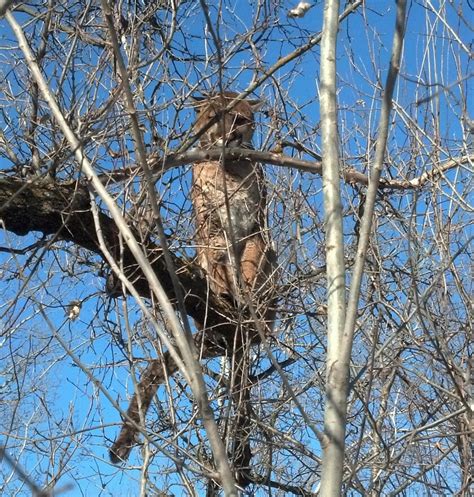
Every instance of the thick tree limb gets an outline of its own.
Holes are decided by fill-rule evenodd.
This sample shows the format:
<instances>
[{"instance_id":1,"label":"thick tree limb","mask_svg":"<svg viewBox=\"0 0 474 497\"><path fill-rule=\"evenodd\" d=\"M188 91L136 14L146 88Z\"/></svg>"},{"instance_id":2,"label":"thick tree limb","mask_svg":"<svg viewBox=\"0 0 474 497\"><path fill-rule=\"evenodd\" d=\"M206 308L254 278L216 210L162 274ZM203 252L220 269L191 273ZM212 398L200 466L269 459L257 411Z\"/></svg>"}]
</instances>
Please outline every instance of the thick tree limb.
<instances>
[{"instance_id":1,"label":"thick tree limb","mask_svg":"<svg viewBox=\"0 0 474 497\"><path fill-rule=\"evenodd\" d=\"M92 215L88 187L77 182L62 184L43 182L27 182L13 178L0 180L0 217L6 229L19 236L24 236L35 231L52 236L57 240L68 241L93 252L105 259L100 248ZM230 302L219 300L207 291L206 281L201 276L197 267L173 255L173 261L180 283L185 291L185 303L188 314L197 321L206 324L205 329L194 335L194 342L202 358L217 357L239 346L235 339L235 333L238 317ZM173 375L178 368L167 350L161 358L151 361L141 376L139 396L135 395L127 411L132 420L137 418L138 407L137 398L141 398L142 406L150 403L158 387L165 380L165 369L167 375ZM171 279L160 247L149 241L145 249L156 275L170 298L174 301L175 296ZM149 296L148 283L127 247L122 246L122 258L125 275L132 280L137 291L145 297ZM111 253L119 253L120 240L119 231L112 219L101 212L100 217L101 230L105 243ZM111 451L114 460L125 459L134 443L134 439L124 440L119 437ZM136 430L130 431L122 430L123 436L134 436ZM251 343L258 343L258 333L250 337Z\"/></svg>"},{"instance_id":2,"label":"thick tree limb","mask_svg":"<svg viewBox=\"0 0 474 497\"><path fill-rule=\"evenodd\" d=\"M0 179L0 218L5 229L19 236L24 236L33 232L39 232L45 235L53 235L56 240L62 240L73 243L95 253L105 259L100 249L91 209L88 188L79 182L63 183L27 182L14 178ZM205 323L207 330L206 336L196 336L196 341L205 358L209 354L216 354L223 344L227 348L224 337L229 336L231 345L238 317L231 303L215 297L208 291L206 280L201 275L199 268L190 262L173 255L176 273L185 293L185 303L188 314L198 322ZM150 241L144 247L154 270L170 299L175 300L172 282L159 246ZM148 284L126 244L122 244L121 255L125 274L133 283L139 294L145 297L150 297ZM101 212L100 221L104 241L111 253L118 254L121 246L119 232L113 220Z\"/></svg>"}]
</instances>

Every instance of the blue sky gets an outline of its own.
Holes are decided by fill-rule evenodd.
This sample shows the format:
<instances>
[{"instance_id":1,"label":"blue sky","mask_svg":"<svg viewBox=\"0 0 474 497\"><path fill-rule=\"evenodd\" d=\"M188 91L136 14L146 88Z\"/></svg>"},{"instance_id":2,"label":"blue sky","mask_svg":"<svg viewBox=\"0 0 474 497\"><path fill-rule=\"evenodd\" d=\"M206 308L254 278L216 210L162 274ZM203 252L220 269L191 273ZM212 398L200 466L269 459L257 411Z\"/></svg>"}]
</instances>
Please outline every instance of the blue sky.
<instances>
[{"instance_id":1,"label":"blue sky","mask_svg":"<svg viewBox=\"0 0 474 497\"><path fill-rule=\"evenodd\" d=\"M58 486L72 483L75 487L64 494L68 496L138 495L140 471L113 467L108 461L107 448L118 432L119 414L55 342L38 312L39 301L46 305L47 313L75 354L123 407L133 388L129 375L129 366L113 334L125 334L124 314L128 313L130 327L142 331L141 314L130 299L126 311L121 301L110 302L103 292L104 280L95 265L91 270L74 262L75 254L56 251L35 268L21 298L17 298L14 309L5 315L0 311L5 339L0 350L2 361L12 365L12 376L5 375L0 388L7 390L15 377L21 376L31 393L21 401L11 420L38 419L45 431L25 430L27 437L35 440L35 445L13 443L20 464L37 478L52 473L64 463L67 469ZM463 97L455 83L462 74L470 75L467 56L454 42L451 49L445 49L440 37L439 50L423 49L429 36L441 36L440 20L432 13L425 19L425 2L410 2L402 69L395 96L398 115L390 135L389 158L408 163L403 170L407 175L429 168L428 153L415 158L406 155L404 126L408 122L436 121L443 137L441 148L451 151L450 143L460 140L462 133L459 114ZM340 30L338 60L340 127L347 164L364 167L362 157L370 156L370 142L376 135L380 90L385 81L390 53L394 22L394 1L368 2L363 16L358 12L342 23ZM151 143L151 125L147 120L149 106L155 112L157 132L166 139L177 125L188 128L194 116L187 99L198 88L215 89L219 80L213 43L198 3L191 2L179 11L178 20L184 35L177 35L174 42L183 49L177 60L167 59L168 67L143 68L144 92L137 102L147 129L146 140ZM224 85L237 91L245 89L254 78L320 31L322 23L322 2L317 2L304 19L291 20L286 17L287 4L274 11L262 11L257 18L260 25L267 23L263 42L258 33L250 33L256 11L256 2L225 2L218 31L224 43L224 54L232 47L246 47L227 60L223 73ZM299 139L310 149L320 152L318 90L319 50L317 46L280 70L257 91L255 96L266 101L255 139L255 147L271 148L276 139ZM183 193L189 185L189 176L173 170L164 179L160 192L169 208L164 210L168 218L184 224L174 209L185 201ZM311 198L322 220L319 178L309 178L298 173L269 169L268 176L280 184L312 192ZM1 284L5 302L11 301L20 287L13 282L16 270L26 264L27 256L18 255L15 260L1 252L0 258L11 270ZM0 64L9 60L9 52L16 44L5 20L0 20ZM463 21L458 21L452 8L447 17L462 43L468 45L473 38ZM85 300L79 319L73 322L65 320L63 306L74 299ZM98 167L109 170L121 161L111 161L107 150L93 143L88 148L90 154L99 149ZM45 67L54 89L62 68L56 55ZM303 238L308 246L322 238L322 234L311 234L314 220L308 215L300 225L309 230ZM25 82L0 69L0 80L8 81L14 93L20 94ZM440 89L442 84L450 90L440 92L435 106L415 106L414 102ZM10 115L0 119L2 130L23 119L9 105ZM6 247L11 241L23 247L37 238L16 240L8 234L1 233L0 244ZM271 110L284 108L287 114L277 117L284 122L276 133L271 116ZM90 49L90 67L105 63L101 50ZM422 152L431 149L432 135L420 135L417 145ZM89 70L78 65L75 76L87 89ZM157 352L142 342L135 344L137 356L143 357L145 347L153 357ZM175 495L186 495L174 476L169 476ZM390 251L391 226L385 226L379 236L387 236L386 250ZM411 200L410 196L394 195L392 202L401 206ZM248 48L244 34L256 43L259 60ZM163 474L152 473L158 484L171 463L161 460ZM180 95L180 104L171 109L167 104L170 95ZM65 108L75 98L71 91L62 92ZM98 100L106 100L111 84L107 81ZM17 146L25 158L30 154L29 148L22 142ZM188 402L183 399L181 416L190 415ZM467 98L466 113L472 117L472 99ZM41 452L57 454L53 465ZM318 443L308 434L304 441L315 448ZM69 51L71 40L64 36L64 53ZM178 145L181 137L177 136L168 143L171 148ZM139 464L139 454L135 449L130 462ZM211 19L217 20L216 9L211 6ZM151 423L159 415L153 411L148 418ZM16 19L26 21L26 14L15 14ZM72 459L62 461L60 454L72 455ZM20 375L13 367L28 368ZM419 495L415 487L405 495ZM347 200L353 191L344 186ZM65 429L70 435L63 438L58 435ZM349 234L353 223L351 218L346 226ZM389 173L398 174L399 169L393 166ZM165 402L166 395L160 391L160 401ZM8 100L3 90L0 103ZM68 444L77 448L73 451L65 450ZM11 429L21 434L21 425ZM468 93L470 78L463 87ZM432 116L433 108L438 112L435 120ZM48 149L47 133L43 148ZM319 287L314 293L324 295Z\"/></svg>"}]
</instances>

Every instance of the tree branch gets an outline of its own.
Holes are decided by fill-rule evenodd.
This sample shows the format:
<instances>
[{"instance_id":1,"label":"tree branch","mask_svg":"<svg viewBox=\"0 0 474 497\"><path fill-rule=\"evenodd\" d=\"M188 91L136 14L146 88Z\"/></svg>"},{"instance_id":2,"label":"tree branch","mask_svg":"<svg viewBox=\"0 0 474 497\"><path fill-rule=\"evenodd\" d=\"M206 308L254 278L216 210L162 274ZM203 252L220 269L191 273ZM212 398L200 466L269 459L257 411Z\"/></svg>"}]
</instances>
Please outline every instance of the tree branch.
<instances>
[{"instance_id":1,"label":"tree branch","mask_svg":"<svg viewBox=\"0 0 474 497\"><path fill-rule=\"evenodd\" d=\"M239 160L246 159L263 164L269 164L281 167L293 168L305 172L322 175L322 164L320 160L312 161L292 157L277 153L240 148L228 148L225 153L227 160ZM148 164L153 173L153 180L157 180L168 170L197 162L212 161L219 160L222 155L222 147L206 150L194 149L181 153L171 154L163 156L157 153L151 154L148 159ZM464 164L474 162L474 155L466 155L459 157L451 158L434 167L417 177L410 179L395 179L381 178L378 186L379 190L412 190L421 188L429 181L437 178L449 170ZM139 166L133 164L132 166L100 175L101 181L105 184L111 182L119 182L129 178L140 170ZM369 181L368 175L360 172L354 168L350 167L341 171L341 177L346 183L368 185Z\"/></svg>"},{"instance_id":2,"label":"tree branch","mask_svg":"<svg viewBox=\"0 0 474 497\"><path fill-rule=\"evenodd\" d=\"M99 245L92 215L88 190L86 186L78 182L63 183L27 182L14 178L0 179L0 217L6 230L23 237L32 232L40 232L46 235L53 235L55 240L62 240L73 243L95 253L105 260ZM200 347L206 341L205 347L220 349L221 344L228 348L224 337L229 336L229 344L233 344L233 335L238 317L231 303L215 297L207 288L206 280L201 275L199 268L190 262L172 255L177 277L185 292L185 302L187 313L198 322L205 323L207 330L206 337L195 337ZM126 245L121 246L119 231L113 219L102 212L99 217L105 243L111 252L118 254L121 249L125 275L130 279L141 296L148 298L150 294L148 282L131 252ZM146 253L154 271L170 299L174 302L175 296L171 279L163 257L161 247L149 240L142 248ZM215 354L215 350L209 353Z\"/></svg>"}]
</instances>

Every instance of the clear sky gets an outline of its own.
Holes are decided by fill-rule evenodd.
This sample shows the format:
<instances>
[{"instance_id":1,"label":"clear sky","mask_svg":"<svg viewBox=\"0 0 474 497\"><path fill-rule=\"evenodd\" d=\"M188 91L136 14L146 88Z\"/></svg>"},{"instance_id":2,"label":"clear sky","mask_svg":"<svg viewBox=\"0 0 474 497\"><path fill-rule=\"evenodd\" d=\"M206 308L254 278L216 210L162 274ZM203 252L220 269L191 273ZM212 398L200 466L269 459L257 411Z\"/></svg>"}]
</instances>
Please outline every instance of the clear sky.
<instances>
[{"instance_id":1,"label":"clear sky","mask_svg":"<svg viewBox=\"0 0 474 497\"><path fill-rule=\"evenodd\" d=\"M82 265L77 264L75 255L65 250L48 256L32 271L21 298L14 297L22 285L13 283L13 271L0 284L5 303L0 315L3 328L0 357L12 367L0 382L0 389L8 391L17 371L13 370L12 356L27 370L24 388L31 392L19 405L24 426L19 425L16 412L11 432L36 440L34 445L16 445L13 454L34 476L55 474L56 466L67 465L67 470L57 486L74 485L64 496L137 496L140 478L140 469L123 471L108 462L108 448L118 432L120 417L117 411L54 340L39 312L40 304L45 306L47 315L77 357L124 408L133 388L129 375L130 368L116 341L127 325L141 331L141 313L129 299L128 323L123 322L123 301L111 302L104 293L104 279L96 267L87 272L87 253L82 253ZM217 89L221 75L225 89L241 91L283 57L306 43L321 31L323 2L318 0L303 19L290 19L285 15L292 2L256 2L237 0L224 2L219 24L214 2L209 2L215 30L224 42L224 70L219 73L214 44L198 2L183 2L177 15L178 29L173 42L176 57L165 56L166 68L154 65L147 77L148 64L141 68L146 83L137 104L146 118L145 103L156 109L156 128L161 136L168 136L175 125L187 129L193 118L188 96L197 91ZM445 141L441 146L440 160L448 158L449 144L462 138L458 103L464 98L455 82L469 73L467 56L459 45L473 43L466 22L457 18L452 8L447 15L448 27L434 14L426 15L429 2L411 1L410 5L401 73L395 94L396 106L399 116L390 136L389 153L395 158L406 135L400 124L426 120L426 107L414 103L446 87L438 96L438 124ZM338 57L340 131L348 164L359 166L376 134L380 86L384 84L390 56L395 10L394 1L369 1L363 12L351 15L340 26ZM300 138L308 149L320 153L318 90L320 48L317 43L312 49L277 71L253 95L266 101L255 136L255 147L269 149L278 138ZM190 177L173 170L164 179L162 193L171 217L174 205L183 204ZM24 84L2 68L16 42L5 20L0 20L0 77L16 94ZM64 60L71 48L72 39L63 33L64 53L57 53L46 65L46 75L51 78L53 89L59 80ZM451 37L460 41L447 50L440 41L436 51L429 47L427 40L442 33L444 29L455 30ZM73 300L84 301L79 320L65 320L64 306ZM91 48L80 56L99 68L105 58L100 49ZM287 113L278 135L272 125L272 110L284 106ZM319 191L312 200L321 206L319 178L302 178L299 185ZM0 126L5 129L26 117L12 114L0 116ZM268 175L289 186L295 180L290 174L272 171ZM101 169L114 168L115 164L102 148ZM86 83L92 74L77 63L77 77ZM99 90L99 100L107 100L111 85L107 80ZM68 456L64 461L54 460L54 466L45 454L57 452ZM165 105L171 95L179 95L181 105L170 108ZM0 246L8 246L14 236L0 232ZM147 142L151 143L153 125L144 118ZM421 150L431 145L432 136L419 136ZM0 252L0 261L15 268L11 255ZM31 151L24 142L17 147L25 161ZM473 115L472 99L467 99L466 115ZM139 465L140 457L136 449L129 462ZM31 19L28 14L18 13L14 16L20 21ZM180 143L180 134L168 142L171 148ZM27 256L16 255L19 266L25 265ZM178 485L171 488L176 496L185 495ZM29 237L18 242L23 247L37 238ZM136 349L137 356L143 357L144 350L142 342ZM159 415L154 410L148 417L150 422ZM253 40L257 52L249 48L248 40ZM28 79L26 67L17 71ZM397 175L397 170L387 169L386 174ZM66 91L65 96L73 101L73 93ZM28 34L37 42L38 32ZM170 22L170 16L163 14L164 23ZM309 443L316 448L317 442L308 437ZM29 495L25 488L17 495ZM0 103L7 98L3 89ZM420 495L414 490L404 495ZM76 449L66 451L68 443ZM60 437L64 430L70 436ZM8 165L3 153L1 161ZM302 112L308 118L300 120Z\"/></svg>"}]
</instances>

